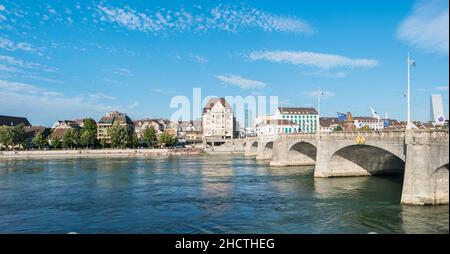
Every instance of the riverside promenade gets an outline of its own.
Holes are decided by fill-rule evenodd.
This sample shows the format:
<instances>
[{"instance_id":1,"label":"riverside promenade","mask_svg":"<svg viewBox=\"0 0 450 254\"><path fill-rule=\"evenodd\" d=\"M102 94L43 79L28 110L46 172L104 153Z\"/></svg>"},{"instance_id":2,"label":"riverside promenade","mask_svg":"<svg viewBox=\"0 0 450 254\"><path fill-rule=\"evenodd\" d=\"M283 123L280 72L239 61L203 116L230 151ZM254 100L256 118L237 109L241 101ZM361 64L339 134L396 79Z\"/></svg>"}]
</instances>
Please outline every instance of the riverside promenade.
<instances>
[{"instance_id":1,"label":"riverside promenade","mask_svg":"<svg viewBox=\"0 0 450 254\"><path fill-rule=\"evenodd\" d=\"M15 151L0 151L0 160L5 159L27 159L50 158L74 158L78 157L95 158L103 157L104 158L129 157L157 157L200 154L204 152L202 148L181 148L171 149L168 148L164 149L87 149L65 150L37 150Z\"/></svg>"}]
</instances>

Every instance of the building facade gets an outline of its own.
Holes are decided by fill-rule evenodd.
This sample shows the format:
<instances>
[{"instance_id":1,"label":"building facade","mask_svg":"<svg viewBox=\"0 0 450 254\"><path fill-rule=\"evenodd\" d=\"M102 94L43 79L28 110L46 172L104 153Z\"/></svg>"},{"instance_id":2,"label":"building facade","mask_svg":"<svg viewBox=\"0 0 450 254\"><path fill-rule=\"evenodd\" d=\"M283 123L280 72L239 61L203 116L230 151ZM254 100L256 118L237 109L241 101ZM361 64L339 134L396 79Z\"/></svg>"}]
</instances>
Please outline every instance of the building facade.
<instances>
[{"instance_id":1,"label":"building facade","mask_svg":"<svg viewBox=\"0 0 450 254\"><path fill-rule=\"evenodd\" d=\"M257 124L256 125L255 131L257 136L266 135L272 135L276 134L289 133L298 132L298 124L286 119L273 119L271 120L267 120L263 122L261 122Z\"/></svg>"},{"instance_id":2,"label":"building facade","mask_svg":"<svg viewBox=\"0 0 450 254\"><path fill-rule=\"evenodd\" d=\"M59 120L55 122L52 127L53 129L60 128L77 128L81 127L77 121L67 120Z\"/></svg>"},{"instance_id":3,"label":"building facade","mask_svg":"<svg viewBox=\"0 0 450 254\"><path fill-rule=\"evenodd\" d=\"M235 137L236 133L236 120L233 114L232 108L229 104L224 98L211 98L208 102L203 109L202 120L203 136L204 138L227 139L231 139Z\"/></svg>"},{"instance_id":4,"label":"building facade","mask_svg":"<svg viewBox=\"0 0 450 254\"><path fill-rule=\"evenodd\" d=\"M290 128L292 129L287 129L287 132L292 132L315 133L318 127L319 116L317 110L314 108L289 107L288 107L278 107L272 119L278 119L287 120L292 122L297 126Z\"/></svg>"},{"instance_id":5,"label":"building facade","mask_svg":"<svg viewBox=\"0 0 450 254\"><path fill-rule=\"evenodd\" d=\"M142 119L142 120L138 120L134 121L133 122L137 136L141 140L144 136L145 130L149 128L153 128L155 130L155 134L157 137L163 133L165 129L165 125L162 119Z\"/></svg>"},{"instance_id":6,"label":"building facade","mask_svg":"<svg viewBox=\"0 0 450 254\"><path fill-rule=\"evenodd\" d=\"M383 121L376 118L370 117L353 117L355 127L357 128L361 128L365 126L367 126L372 130L382 130L384 127L384 123Z\"/></svg>"},{"instance_id":7,"label":"building facade","mask_svg":"<svg viewBox=\"0 0 450 254\"><path fill-rule=\"evenodd\" d=\"M103 117L100 120L97 124L97 138L98 140L105 139L109 140L111 138L110 137L107 130L115 124L128 127L127 128L127 129L130 133L134 132L134 125L131 119L124 113L120 113L116 111L111 111L113 112L109 112Z\"/></svg>"},{"instance_id":8,"label":"building facade","mask_svg":"<svg viewBox=\"0 0 450 254\"><path fill-rule=\"evenodd\" d=\"M338 118L336 117L320 117L320 131L323 132L331 132L336 130L340 123Z\"/></svg>"}]
</instances>

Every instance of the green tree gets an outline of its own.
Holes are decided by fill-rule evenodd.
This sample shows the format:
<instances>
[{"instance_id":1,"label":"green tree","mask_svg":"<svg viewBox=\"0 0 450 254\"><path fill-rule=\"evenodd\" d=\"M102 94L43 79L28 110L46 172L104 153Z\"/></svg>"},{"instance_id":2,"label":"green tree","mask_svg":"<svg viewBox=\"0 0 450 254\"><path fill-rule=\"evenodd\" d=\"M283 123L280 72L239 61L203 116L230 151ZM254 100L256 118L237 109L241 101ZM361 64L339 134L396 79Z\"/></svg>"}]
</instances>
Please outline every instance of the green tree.
<instances>
[{"instance_id":1,"label":"green tree","mask_svg":"<svg viewBox=\"0 0 450 254\"><path fill-rule=\"evenodd\" d=\"M366 125L362 126L362 127L357 129L358 131L362 131L366 132L371 131L370 127L367 125Z\"/></svg>"},{"instance_id":2,"label":"green tree","mask_svg":"<svg viewBox=\"0 0 450 254\"><path fill-rule=\"evenodd\" d=\"M41 149L46 146L48 145L48 143L44 136L40 133L39 133L37 134L36 134L32 141L33 145L39 149Z\"/></svg>"},{"instance_id":3,"label":"green tree","mask_svg":"<svg viewBox=\"0 0 450 254\"><path fill-rule=\"evenodd\" d=\"M130 138L130 136L127 127L122 125L115 124L107 130L110 137L110 142L112 147L119 148L124 148L129 144Z\"/></svg>"},{"instance_id":4,"label":"green tree","mask_svg":"<svg viewBox=\"0 0 450 254\"><path fill-rule=\"evenodd\" d=\"M80 135L80 144L86 147L86 148L93 147L94 147L97 141L96 137L97 133L97 126L95 121L91 118L87 118L83 120L83 127L81 128Z\"/></svg>"},{"instance_id":5,"label":"green tree","mask_svg":"<svg viewBox=\"0 0 450 254\"><path fill-rule=\"evenodd\" d=\"M78 145L79 143L79 136L77 131L71 128L67 130L66 130L62 138L62 143L63 147L67 149L68 148L72 149Z\"/></svg>"},{"instance_id":6,"label":"green tree","mask_svg":"<svg viewBox=\"0 0 450 254\"><path fill-rule=\"evenodd\" d=\"M99 142L102 148L107 148L109 144L108 143L106 138L103 138L99 140Z\"/></svg>"},{"instance_id":7,"label":"green tree","mask_svg":"<svg viewBox=\"0 0 450 254\"><path fill-rule=\"evenodd\" d=\"M136 148L138 146L139 142L139 140L137 135L134 131L131 135L130 144L131 148Z\"/></svg>"},{"instance_id":8,"label":"green tree","mask_svg":"<svg viewBox=\"0 0 450 254\"><path fill-rule=\"evenodd\" d=\"M26 138L25 133L24 126L25 125L22 124L12 127L13 137L13 145L17 145L20 147L18 148L23 148L25 145Z\"/></svg>"},{"instance_id":9,"label":"green tree","mask_svg":"<svg viewBox=\"0 0 450 254\"><path fill-rule=\"evenodd\" d=\"M155 144L157 140L156 133L155 129L152 127L145 129L144 133L144 137L143 138L145 143L150 147L151 147Z\"/></svg>"},{"instance_id":10,"label":"green tree","mask_svg":"<svg viewBox=\"0 0 450 254\"><path fill-rule=\"evenodd\" d=\"M12 146L14 143L14 133L11 127L7 126L0 126L0 144L1 144L7 148L10 146Z\"/></svg>"},{"instance_id":11,"label":"green tree","mask_svg":"<svg viewBox=\"0 0 450 254\"><path fill-rule=\"evenodd\" d=\"M340 123L336 128L335 131L343 131L343 129Z\"/></svg>"},{"instance_id":12,"label":"green tree","mask_svg":"<svg viewBox=\"0 0 450 254\"><path fill-rule=\"evenodd\" d=\"M173 136L166 132L164 132L159 136L158 143L167 147L168 146L172 146L176 144L177 143L177 139L173 137Z\"/></svg>"},{"instance_id":13,"label":"green tree","mask_svg":"<svg viewBox=\"0 0 450 254\"><path fill-rule=\"evenodd\" d=\"M62 141L59 137L55 137L52 141L52 146L56 149L58 149L62 148Z\"/></svg>"}]
</instances>

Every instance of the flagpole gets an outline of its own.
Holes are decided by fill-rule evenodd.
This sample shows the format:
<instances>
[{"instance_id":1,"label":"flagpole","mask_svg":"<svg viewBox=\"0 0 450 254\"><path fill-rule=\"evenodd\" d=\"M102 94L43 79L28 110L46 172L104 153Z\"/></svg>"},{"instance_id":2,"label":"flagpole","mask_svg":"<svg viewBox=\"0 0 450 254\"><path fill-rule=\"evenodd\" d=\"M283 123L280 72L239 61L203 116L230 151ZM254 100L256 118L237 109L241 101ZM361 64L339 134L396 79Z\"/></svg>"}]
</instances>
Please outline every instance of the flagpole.
<instances>
[{"instance_id":1,"label":"flagpole","mask_svg":"<svg viewBox=\"0 0 450 254\"><path fill-rule=\"evenodd\" d=\"M406 129L410 129L411 127L410 110L410 56L408 51L408 56L407 63L408 67L407 76L407 124Z\"/></svg>"}]
</instances>

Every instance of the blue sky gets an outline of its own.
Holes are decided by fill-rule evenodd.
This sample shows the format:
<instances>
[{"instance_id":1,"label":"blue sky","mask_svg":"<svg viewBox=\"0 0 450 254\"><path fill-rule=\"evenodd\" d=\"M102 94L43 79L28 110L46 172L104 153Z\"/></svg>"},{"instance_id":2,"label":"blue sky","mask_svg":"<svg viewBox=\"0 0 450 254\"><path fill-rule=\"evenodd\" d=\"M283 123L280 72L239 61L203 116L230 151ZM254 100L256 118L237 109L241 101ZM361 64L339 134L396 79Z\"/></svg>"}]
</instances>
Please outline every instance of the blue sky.
<instances>
[{"instance_id":1,"label":"blue sky","mask_svg":"<svg viewBox=\"0 0 450 254\"><path fill-rule=\"evenodd\" d=\"M446 114L448 119L448 44L448 1L244 1L30 1L0 0L0 114L26 116L35 125L51 125L55 120L91 117L97 120L107 111L116 110L127 112L132 118L157 117L169 117L176 110L169 107L170 99L177 94L192 97L192 87L202 87L202 95L235 96L257 95L278 96L283 106L316 106L315 92L319 87L326 92L321 105L321 113L325 116L335 116L337 111L350 111L355 115L370 115L369 107L392 118L405 119L406 58L408 50L417 64L412 71L412 115L414 119L429 120L430 93L442 93Z\"/></svg>"}]
</instances>

